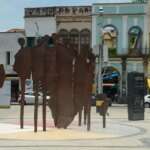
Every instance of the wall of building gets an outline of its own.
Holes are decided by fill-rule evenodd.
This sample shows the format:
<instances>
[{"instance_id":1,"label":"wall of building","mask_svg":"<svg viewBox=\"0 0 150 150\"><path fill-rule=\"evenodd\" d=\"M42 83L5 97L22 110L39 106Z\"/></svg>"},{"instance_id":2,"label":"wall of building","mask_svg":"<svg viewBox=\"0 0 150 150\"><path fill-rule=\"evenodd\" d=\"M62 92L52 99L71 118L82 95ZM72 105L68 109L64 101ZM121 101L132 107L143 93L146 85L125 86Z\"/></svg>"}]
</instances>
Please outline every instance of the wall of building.
<instances>
[{"instance_id":1,"label":"wall of building","mask_svg":"<svg viewBox=\"0 0 150 150\"><path fill-rule=\"evenodd\" d=\"M51 35L52 33L56 33L56 21L55 17L33 17L31 18L26 18L24 19L26 36L29 37L43 36L47 34L47 35Z\"/></svg>"},{"instance_id":2,"label":"wall of building","mask_svg":"<svg viewBox=\"0 0 150 150\"><path fill-rule=\"evenodd\" d=\"M118 32L117 52L119 54L127 54L128 52L128 32L131 27L135 26L139 26L142 30L143 34L143 51L145 51L145 49L144 49L147 45L148 41L148 30L146 13L147 5L145 4L136 4L127 3L123 4L94 4L93 7L93 21L92 32L94 32L93 35L94 40L92 41L92 45L99 44L101 35L100 29L107 25L111 25L115 26ZM100 14L99 9L101 6L103 9L103 13Z\"/></svg>"},{"instance_id":3,"label":"wall of building","mask_svg":"<svg viewBox=\"0 0 150 150\"><path fill-rule=\"evenodd\" d=\"M55 33L61 29L65 29L70 30L73 28L76 28L80 30L83 28L91 28L90 25L91 20L89 21L90 16L91 12L91 6L65 6L61 7L48 7L30 8L26 8L25 11L25 24L26 36L29 37L35 37L38 33L40 36L44 36L46 34L50 35L53 33Z\"/></svg>"},{"instance_id":4,"label":"wall of building","mask_svg":"<svg viewBox=\"0 0 150 150\"><path fill-rule=\"evenodd\" d=\"M17 52L20 48L19 44L18 43L18 38L23 37L24 37L26 36L22 33L18 33L12 32L14 33L8 32L1 32L0 35L0 64L4 64L6 72L7 73L13 73L12 66L14 63L14 57ZM7 56L6 56L7 54L5 53L10 52L10 63L8 66L7 61Z\"/></svg>"},{"instance_id":5,"label":"wall of building","mask_svg":"<svg viewBox=\"0 0 150 150\"><path fill-rule=\"evenodd\" d=\"M120 94L126 96L127 92L127 91L123 93L123 89L127 89L127 73L134 71L143 72L145 72L145 68L148 66L145 66L144 61L141 54L146 54L148 53L149 43L149 27L148 22L149 22L147 13L148 11L148 5L145 3L106 3L102 4L93 4L92 11L92 47L94 48L94 52L99 55L99 49L98 45L102 44L103 40L102 38L103 32L104 27L108 26L112 26L116 29L117 33L117 55L112 59L109 58L109 65L113 66L114 67L119 71L121 76L120 85ZM142 39L138 36L137 40L135 45L142 45L140 46L133 46L133 48L129 46L129 32L132 27L136 27L141 30L140 34L142 38ZM130 51L132 51L134 55L131 55ZM130 37L130 45L132 41ZM119 54L120 56L120 60L118 60ZM141 52L138 54L139 50Z\"/></svg>"},{"instance_id":6,"label":"wall of building","mask_svg":"<svg viewBox=\"0 0 150 150\"><path fill-rule=\"evenodd\" d=\"M78 29L80 31L84 29L89 29L91 32L91 22L61 22L57 27L57 31L59 31L61 29L65 29L69 31L72 29Z\"/></svg>"}]
</instances>

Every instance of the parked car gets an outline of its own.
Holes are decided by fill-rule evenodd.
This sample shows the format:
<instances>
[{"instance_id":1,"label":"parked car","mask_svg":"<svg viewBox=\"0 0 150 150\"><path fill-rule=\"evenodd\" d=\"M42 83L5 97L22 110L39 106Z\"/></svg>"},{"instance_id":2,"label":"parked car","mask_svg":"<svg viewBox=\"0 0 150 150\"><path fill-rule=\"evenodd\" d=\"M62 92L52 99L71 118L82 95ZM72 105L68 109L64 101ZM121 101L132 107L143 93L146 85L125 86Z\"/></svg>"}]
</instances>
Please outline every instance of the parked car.
<instances>
[{"instance_id":1,"label":"parked car","mask_svg":"<svg viewBox=\"0 0 150 150\"><path fill-rule=\"evenodd\" d=\"M150 109L150 94L148 94L144 96L144 101L145 107L149 107Z\"/></svg>"},{"instance_id":2,"label":"parked car","mask_svg":"<svg viewBox=\"0 0 150 150\"><path fill-rule=\"evenodd\" d=\"M34 104L35 100L35 96L33 91L27 91L29 92L25 92L25 104ZM42 104L43 100L43 98L42 93L38 93L39 103L40 104ZM18 102L19 100L19 104L21 100L21 95L19 95ZM46 99L49 100L50 98L50 96L46 96Z\"/></svg>"}]
</instances>

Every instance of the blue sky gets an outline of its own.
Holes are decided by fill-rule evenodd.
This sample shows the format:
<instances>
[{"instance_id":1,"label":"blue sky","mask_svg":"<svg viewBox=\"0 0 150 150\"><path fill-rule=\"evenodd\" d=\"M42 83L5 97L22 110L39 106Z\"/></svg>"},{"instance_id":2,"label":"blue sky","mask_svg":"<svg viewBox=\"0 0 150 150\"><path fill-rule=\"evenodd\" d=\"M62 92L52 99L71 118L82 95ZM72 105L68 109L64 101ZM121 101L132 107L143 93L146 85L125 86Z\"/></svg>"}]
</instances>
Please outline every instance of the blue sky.
<instances>
[{"instance_id":1,"label":"blue sky","mask_svg":"<svg viewBox=\"0 0 150 150\"><path fill-rule=\"evenodd\" d=\"M89 5L93 3L113 2L126 2L130 0L0 0L0 32L6 31L7 30L11 28L23 28L24 26L24 22L23 18L24 14L24 8L30 7L34 7L51 6L68 5Z\"/></svg>"}]
</instances>

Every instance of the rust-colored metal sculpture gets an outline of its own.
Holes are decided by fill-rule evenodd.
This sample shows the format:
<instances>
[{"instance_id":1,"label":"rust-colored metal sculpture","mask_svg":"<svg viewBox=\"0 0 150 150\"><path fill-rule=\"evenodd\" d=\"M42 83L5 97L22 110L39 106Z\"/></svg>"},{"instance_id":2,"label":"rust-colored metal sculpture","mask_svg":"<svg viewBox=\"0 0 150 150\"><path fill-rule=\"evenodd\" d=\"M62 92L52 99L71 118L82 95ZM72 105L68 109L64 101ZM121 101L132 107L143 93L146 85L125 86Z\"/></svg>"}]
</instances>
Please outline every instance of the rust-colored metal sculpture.
<instances>
[{"instance_id":1,"label":"rust-colored metal sculpture","mask_svg":"<svg viewBox=\"0 0 150 150\"><path fill-rule=\"evenodd\" d=\"M56 124L56 108L57 110L56 103L56 87L57 83L56 62L56 49L54 46L53 39L47 35L38 41L38 45L33 48L31 54L32 52L32 75L34 83L35 91L35 109L34 118L35 132L37 131L37 127L38 111L38 93L40 90L43 94L43 131L46 131L46 99L47 95L50 95L51 99L48 102L49 106L50 105L52 112L52 117L53 115L55 126Z\"/></svg>"},{"instance_id":2,"label":"rust-colored metal sculpture","mask_svg":"<svg viewBox=\"0 0 150 150\"><path fill-rule=\"evenodd\" d=\"M5 78L5 72L3 64L0 64L0 88L2 88Z\"/></svg>"},{"instance_id":3,"label":"rust-colored metal sculpture","mask_svg":"<svg viewBox=\"0 0 150 150\"><path fill-rule=\"evenodd\" d=\"M75 108L75 112L78 113L79 113L79 125L81 125L81 118L82 110L84 106L85 96L85 86L86 80L85 82L86 71L87 67L86 69L87 61L87 51L82 50L80 54L79 53L76 59L74 69L75 67L74 72L74 94Z\"/></svg>"},{"instance_id":4,"label":"rust-colored metal sculpture","mask_svg":"<svg viewBox=\"0 0 150 150\"><path fill-rule=\"evenodd\" d=\"M74 80L74 91L75 109L76 113L79 113L79 125L81 125L82 111L84 107L84 124L86 124L86 116L88 116L88 120L87 129L90 130L90 115L91 101L92 85L94 78L95 58L91 51L89 51L89 49L85 47L80 53L77 58L76 61L75 65Z\"/></svg>"},{"instance_id":5,"label":"rust-colored metal sculpture","mask_svg":"<svg viewBox=\"0 0 150 150\"><path fill-rule=\"evenodd\" d=\"M87 117L87 128L88 132L90 130L91 122L90 123L91 117L91 102L92 86L94 81L95 71L95 56L90 49L88 52L87 67L86 65L87 69L87 73L86 77L85 90L86 90L85 93L86 93L85 96L86 96L85 101L85 119L83 120L86 120L86 115Z\"/></svg>"},{"instance_id":6,"label":"rust-colored metal sculpture","mask_svg":"<svg viewBox=\"0 0 150 150\"><path fill-rule=\"evenodd\" d=\"M55 41L54 37L50 37L48 41L48 44L45 50L45 67L44 65L45 71L45 77L43 78L43 82L45 86L44 85L47 94L50 95L50 100L49 98L48 103L51 109L53 120L54 118L54 123L56 127L57 119L57 103L56 99L57 85L57 78L56 61L56 54Z\"/></svg>"},{"instance_id":7,"label":"rust-colored metal sculpture","mask_svg":"<svg viewBox=\"0 0 150 150\"><path fill-rule=\"evenodd\" d=\"M69 41L63 44L63 43L55 33L52 37L46 36L40 39L35 47L31 48L24 48L24 43L21 39L19 42L21 46L21 48L15 57L14 69L18 74L21 79L22 94L20 120L21 128L23 128L24 103L25 81L30 76L32 72L32 77L34 85L35 98L34 115L34 131L37 132L38 108L38 92L43 92L43 131L46 131L46 95L50 96L50 100L48 100L48 104L51 110L53 119L54 119L54 123L57 128L67 128L68 126L73 120L76 114L82 111L83 107L85 108L86 116L88 116L88 131L90 128L90 109L91 91L93 79L94 65L95 65L94 58L93 54L86 48L83 50L81 54L77 56L77 53L69 43ZM75 59L75 65L73 64Z\"/></svg>"},{"instance_id":8,"label":"rust-colored metal sculpture","mask_svg":"<svg viewBox=\"0 0 150 150\"><path fill-rule=\"evenodd\" d=\"M24 100L25 84L25 80L30 78L31 72L31 57L30 48L24 47L25 43L25 40L23 38L19 38L21 39L18 39L18 43L20 44L21 48L15 56L15 62L13 67L14 71L16 71L21 80L21 100L20 117L20 127L23 128L24 124L23 119L24 121Z\"/></svg>"},{"instance_id":9,"label":"rust-colored metal sculpture","mask_svg":"<svg viewBox=\"0 0 150 150\"><path fill-rule=\"evenodd\" d=\"M32 62L31 66L32 70L32 77L34 85L35 97L34 115L34 131L37 132L38 116L38 95L39 91L43 92L43 131L46 131L46 85L44 81L45 81L46 74L45 65L45 52L46 48L49 38L49 36L42 37L44 38L38 40L38 42L37 46L33 47L31 51Z\"/></svg>"},{"instance_id":10,"label":"rust-colored metal sculpture","mask_svg":"<svg viewBox=\"0 0 150 150\"><path fill-rule=\"evenodd\" d=\"M57 120L57 127L60 128L67 128L67 126L71 123L74 118L75 114L74 104L73 93L73 61L75 57L75 53L71 48L71 47L63 45L64 44L56 44L57 58L56 56L57 62L57 67L56 65L58 77L57 84L57 105L58 109Z\"/></svg>"},{"instance_id":11,"label":"rust-colored metal sculpture","mask_svg":"<svg viewBox=\"0 0 150 150\"><path fill-rule=\"evenodd\" d=\"M52 118L53 116L55 127L57 124L57 101L56 97L57 91L57 78L56 61L56 47L55 49L56 40L54 36L54 34L52 38L51 36L49 39L48 45L46 49L45 62L45 70L46 72L45 77L45 81L44 81L45 83L47 92L50 96L50 101L49 99L48 104L50 108L52 113Z\"/></svg>"}]
</instances>

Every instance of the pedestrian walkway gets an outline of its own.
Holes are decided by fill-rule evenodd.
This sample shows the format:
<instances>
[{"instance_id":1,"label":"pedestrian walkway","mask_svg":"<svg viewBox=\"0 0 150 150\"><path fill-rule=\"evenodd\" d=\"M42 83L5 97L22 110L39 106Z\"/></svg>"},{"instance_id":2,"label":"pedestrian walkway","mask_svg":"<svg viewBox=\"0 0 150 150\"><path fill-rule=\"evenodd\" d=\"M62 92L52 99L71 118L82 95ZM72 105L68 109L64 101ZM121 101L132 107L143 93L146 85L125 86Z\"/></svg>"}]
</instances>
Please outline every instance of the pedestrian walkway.
<instances>
[{"instance_id":1,"label":"pedestrian walkway","mask_svg":"<svg viewBox=\"0 0 150 150\"><path fill-rule=\"evenodd\" d=\"M19 124L19 106L13 106L9 109L0 109L0 150L44 150L88 150L146 150L150 150L150 127L149 129L150 121L150 109L145 109L145 120L137 121L128 121L127 108L120 106L109 107L109 115L107 118L106 128L103 128L102 123L102 117L95 113L96 112L95 108L92 108L91 119L92 117L91 124L91 131L87 133L86 126L82 125L80 128L78 125L78 117L75 118L73 122L68 128L67 130L59 129L54 128L52 119L49 115L50 111L47 108L47 132L42 132L42 111L41 107L39 108L38 131L37 133L34 133L33 122L33 106L25 106L25 128L21 131Z\"/></svg>"},{"instance_id":2,"label":"pedestrian walkway","mask_svg":"<svg viewBox=\"0 0 150 150\"><path fill-rule=\"evenodd\" d=\"M26 140L66 140L89 139L93 139L106 138L113 137L113 135L105 134L98 134L91 132L84 132L71 129L66 129L68 130L62 129L50 128L45 132L43 132L41 128L40 128L38 132L36 133L33 132L33 127L26 126L24 130L19 129L19 126L15 125L5 124L0 124L0 129L3 131L0 131L0 139L9 139ZM9 130L7 128L8 126Z\"/></svg>"},{"instance_id":3,"label":"pedestrian walkway","mask_svg":"<svg viewBox=\"0 0 150 150\"><path fill-rule=\"evenodd\" d=\"M38 132L36 133L34 133L33 128L33 126L25 126L24 129L20 129L20 126L18 125L1 123L0 126L0 139L8 139L27 140L67 140L94 139L100 139L115 138L119 137L128 136L132 135L137 134L141 131L137 128L132 126L120 124L114 122L110 122L110 120L107 124L107 128L103 129L105 128L100 127L97 123L92 125L92 127L91 131L87 132L85 126L79 127L75 124L73 124L67 129L48 128L46 132L43 132L41 127L38 128Z\"/></svg>"}]
</instances>

